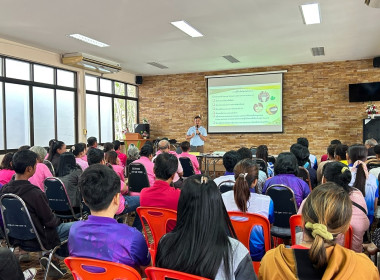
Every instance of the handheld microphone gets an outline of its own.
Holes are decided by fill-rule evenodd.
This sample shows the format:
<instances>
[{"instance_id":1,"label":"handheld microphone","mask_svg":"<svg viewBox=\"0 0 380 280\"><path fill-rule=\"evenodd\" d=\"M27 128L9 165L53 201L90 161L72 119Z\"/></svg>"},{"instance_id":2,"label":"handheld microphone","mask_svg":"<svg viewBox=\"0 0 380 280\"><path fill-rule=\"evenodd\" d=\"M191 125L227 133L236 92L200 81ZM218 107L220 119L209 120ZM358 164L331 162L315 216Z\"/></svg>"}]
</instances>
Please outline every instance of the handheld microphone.
<instances>
[{"instance_id":1,"label":"handheld microphone","mask_svg":"<svg viewBox=\"0 0 380 280\"><path fill-rule=\"evenodd\" d=\"M199 125L196 125L197 130L199 127Z\"/></svg>"}]
</instances>

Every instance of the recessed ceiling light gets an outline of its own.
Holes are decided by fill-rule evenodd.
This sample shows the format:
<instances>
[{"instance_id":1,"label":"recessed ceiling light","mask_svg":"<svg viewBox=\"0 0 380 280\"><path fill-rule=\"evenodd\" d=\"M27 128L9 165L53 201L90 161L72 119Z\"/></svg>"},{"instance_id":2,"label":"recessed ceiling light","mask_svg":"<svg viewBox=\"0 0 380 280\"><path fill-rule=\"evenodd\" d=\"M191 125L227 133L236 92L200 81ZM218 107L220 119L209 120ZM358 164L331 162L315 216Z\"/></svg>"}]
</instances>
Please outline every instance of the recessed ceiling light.
<instances>
[{"instance_id":1,"label":"recessed ceiling light","mask_svg":"<svg viewBox=\"0 0 380 280\"><path fill-rule=\"evenodd\" d=\"M168 67L162 64L155 62L150 62L146 63L148 64L155 67L162 69L167 69Z\"/></svg>"},{"instance_id":2,"label":"recessed ceiling light","mask_svg":"<svg viewBox=\"0 0 380 280\"><path fill-rule=\"evenodd\" d=\"M90 44L100 47L108 47L109 45L107 44L96 40L85 36L80 34L71 34L67 36L80 40L84 42Z\"/></svg>"},{"instance_id":3,"label":"recessed ceiling light","mask_svg":"<svg viewBox=\"0 0 380 280\"><path fill-rule=\"evenodd\" d=\"M313 4L309 4L301 5L300 7L302 14L304 22L307 25L313 24L317 24L321 23L321 21L319 5L318 3L311 3Z\"/></svg>"},{"instance_id":4,"label":"recessed ceiling light","mask_svg":"<svg viewBox=\"0 0 380 280\"><path fill-rule=\"evenodd\" d=\"M192 37L201 37L204 35L191 26L186 22L182 20L183 21L179 21L171 22L171 24L175 26L179 29L187 34Z\"/></svg>"}]
</instances>

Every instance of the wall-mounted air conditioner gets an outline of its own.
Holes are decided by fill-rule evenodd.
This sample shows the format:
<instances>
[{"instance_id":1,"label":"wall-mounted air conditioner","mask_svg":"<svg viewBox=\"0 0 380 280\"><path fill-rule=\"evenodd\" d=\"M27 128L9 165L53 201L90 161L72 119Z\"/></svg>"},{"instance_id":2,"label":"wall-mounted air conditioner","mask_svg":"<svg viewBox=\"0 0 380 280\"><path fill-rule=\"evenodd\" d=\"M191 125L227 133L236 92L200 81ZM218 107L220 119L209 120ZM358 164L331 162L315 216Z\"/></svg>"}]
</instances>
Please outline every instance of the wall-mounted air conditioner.
<instances>
[{"instance_id":1,"label":"wall-mounted air conditioner","mask_svg":"<svg viewBox=\"0 0 380 280\"><path fill-rule=\"evenodd\" d=\"M365 4L371 7L376 8L380 8L380 0L365 0Z\"/></svg>"},{"instance_id":2,"label":"wall-mounted air conditioner","mask_svg":"<svg viewBox=\"0 0 380 280\"><path fill-rule=\"evenodd\" d=\"M106 74L111 73L119 72L121 69L120 64L109 60L103 59L98 57L83 53L69 53L62 55L62 62L63 64L81 68L87 70L93 71Z\"/></svg>"}]
</instances>

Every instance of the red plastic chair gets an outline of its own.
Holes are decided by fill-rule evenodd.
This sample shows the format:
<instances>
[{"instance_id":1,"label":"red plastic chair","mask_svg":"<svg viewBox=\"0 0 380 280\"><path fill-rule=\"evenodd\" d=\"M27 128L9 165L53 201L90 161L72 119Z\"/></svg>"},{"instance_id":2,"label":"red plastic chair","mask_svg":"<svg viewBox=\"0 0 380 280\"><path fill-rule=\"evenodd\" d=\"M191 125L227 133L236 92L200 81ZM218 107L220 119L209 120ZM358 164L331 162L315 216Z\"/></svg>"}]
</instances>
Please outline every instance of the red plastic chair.
<instances>
[{"instance_id":1,"label":"red plastic chair","mask_svg":"<svg viewBox=\"0 0 380 280\"><path fill-rule=\"evenodd\" d=\"M182 280L210 280L210 279L199 276L194 275L176 271L172 270L154 267L149 267L145 269L146 276L147 274L148 279L153 280L165 280L168 278Z\"/></svg>"},{"instance_id":2,"label":"red plastic chair","mask_svg":"<svg viewBox=\"0 0 380 280\"><path fill-rule=\"evenodd\" d=\"M74 280L121 280L119 279L128 280L140 280L142 279L139 273L133 268L129 266L122 264L99 260L86 258L72 257L68 257L63 260L72 273ZM101 272L91 272L87 270L91 270L95 271L98 270ZM88 266L85 270L84 266Z\"/></svg>"},{"instance_id":3,"label":"red plastic chair","mask_svg":"<svg viewBox=\"0 0 380 280\"><path fill-rule=\"evenodd\" d=\"M302 219L302 215L292 215L289 220L290 227L291 231L291 241L292 245L296 245L296 227L300 227L303 229Z\"/></svg>"},{"instance_id":4,"label":"red plastic chair","mask_svg":"<svg viewBox=\"0 0 380 280\"><path fill-rule=\"evenodd\" d=\"M264 240L265 252L271 249L270 223L268 219L262 215L249 213L245 213L234 211L229 211L228 214L238 239L245 245L248 250L250 249L249 246L250 235L251 231L254 226L260 226L263 228ZM254 270L258 276L258 269L259 271L260 262L253 261Z\"/></svg>"},{"instance_id":5,"label":"red plastic chair","mask_svg":"<svg viewBox=\"0 0 380 280\"><path fill-rule=\"evenodd\" d=\"M167 225L170 220L173 224L177 219L177 212L174 210L161 208L149 207L138 207L136 210L140 218L142 223L146 241L151 255L153 266L155 262L155 256L157 248L158 243L162 236L167 233ZM148 225L153 238L153 243L149 243L149 239L147 230L144 222L145 220Z\"/></svg>"},{"instance_id":6,"label":"red plastic chair","mask_svg":"<svg viewBox=\"0 0 380 280\"><path fill-rule=\"evenodd\" d=\"M300 214L296 215L292 215L289 220L291 231L291 237L292 245L295 245L296 243L296 227L301 227L302 229L304 225L302 222L302 215L298 215ZM344 247L350 249L351 249L353 233L353 230L351 224L348 229L344 236Z\"/></svg>"}]
</instances>

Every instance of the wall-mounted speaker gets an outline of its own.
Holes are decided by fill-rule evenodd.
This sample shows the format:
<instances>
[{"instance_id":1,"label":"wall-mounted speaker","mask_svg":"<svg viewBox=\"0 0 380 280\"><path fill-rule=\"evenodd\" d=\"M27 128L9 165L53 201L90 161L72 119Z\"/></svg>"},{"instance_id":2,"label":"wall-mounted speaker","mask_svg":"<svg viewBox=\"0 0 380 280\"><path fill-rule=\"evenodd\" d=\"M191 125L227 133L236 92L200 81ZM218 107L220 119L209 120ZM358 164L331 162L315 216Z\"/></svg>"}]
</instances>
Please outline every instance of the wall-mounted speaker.
<instances>
[{"instance_id":1,"label":"wall-mounted speaker","mask_svg":"<svg viewBox=\"0 0 380 280\"><path fill-rule=\"evenodd\" d=\"M376 67L380 67L380 57L375 57L373 60L373 66Z\"/></svg>"},{"instance_id":2,"label":"wall-mounted speaker","mask_svg":"<svg viewBox=\"0 0 380 280\"><path fill-rule=\"evenodd\" d=\"M136 76L135 82L137 83L135 84L141 85L143 82L143 77L141 76Z\"/></svg>"}]
</instances>

